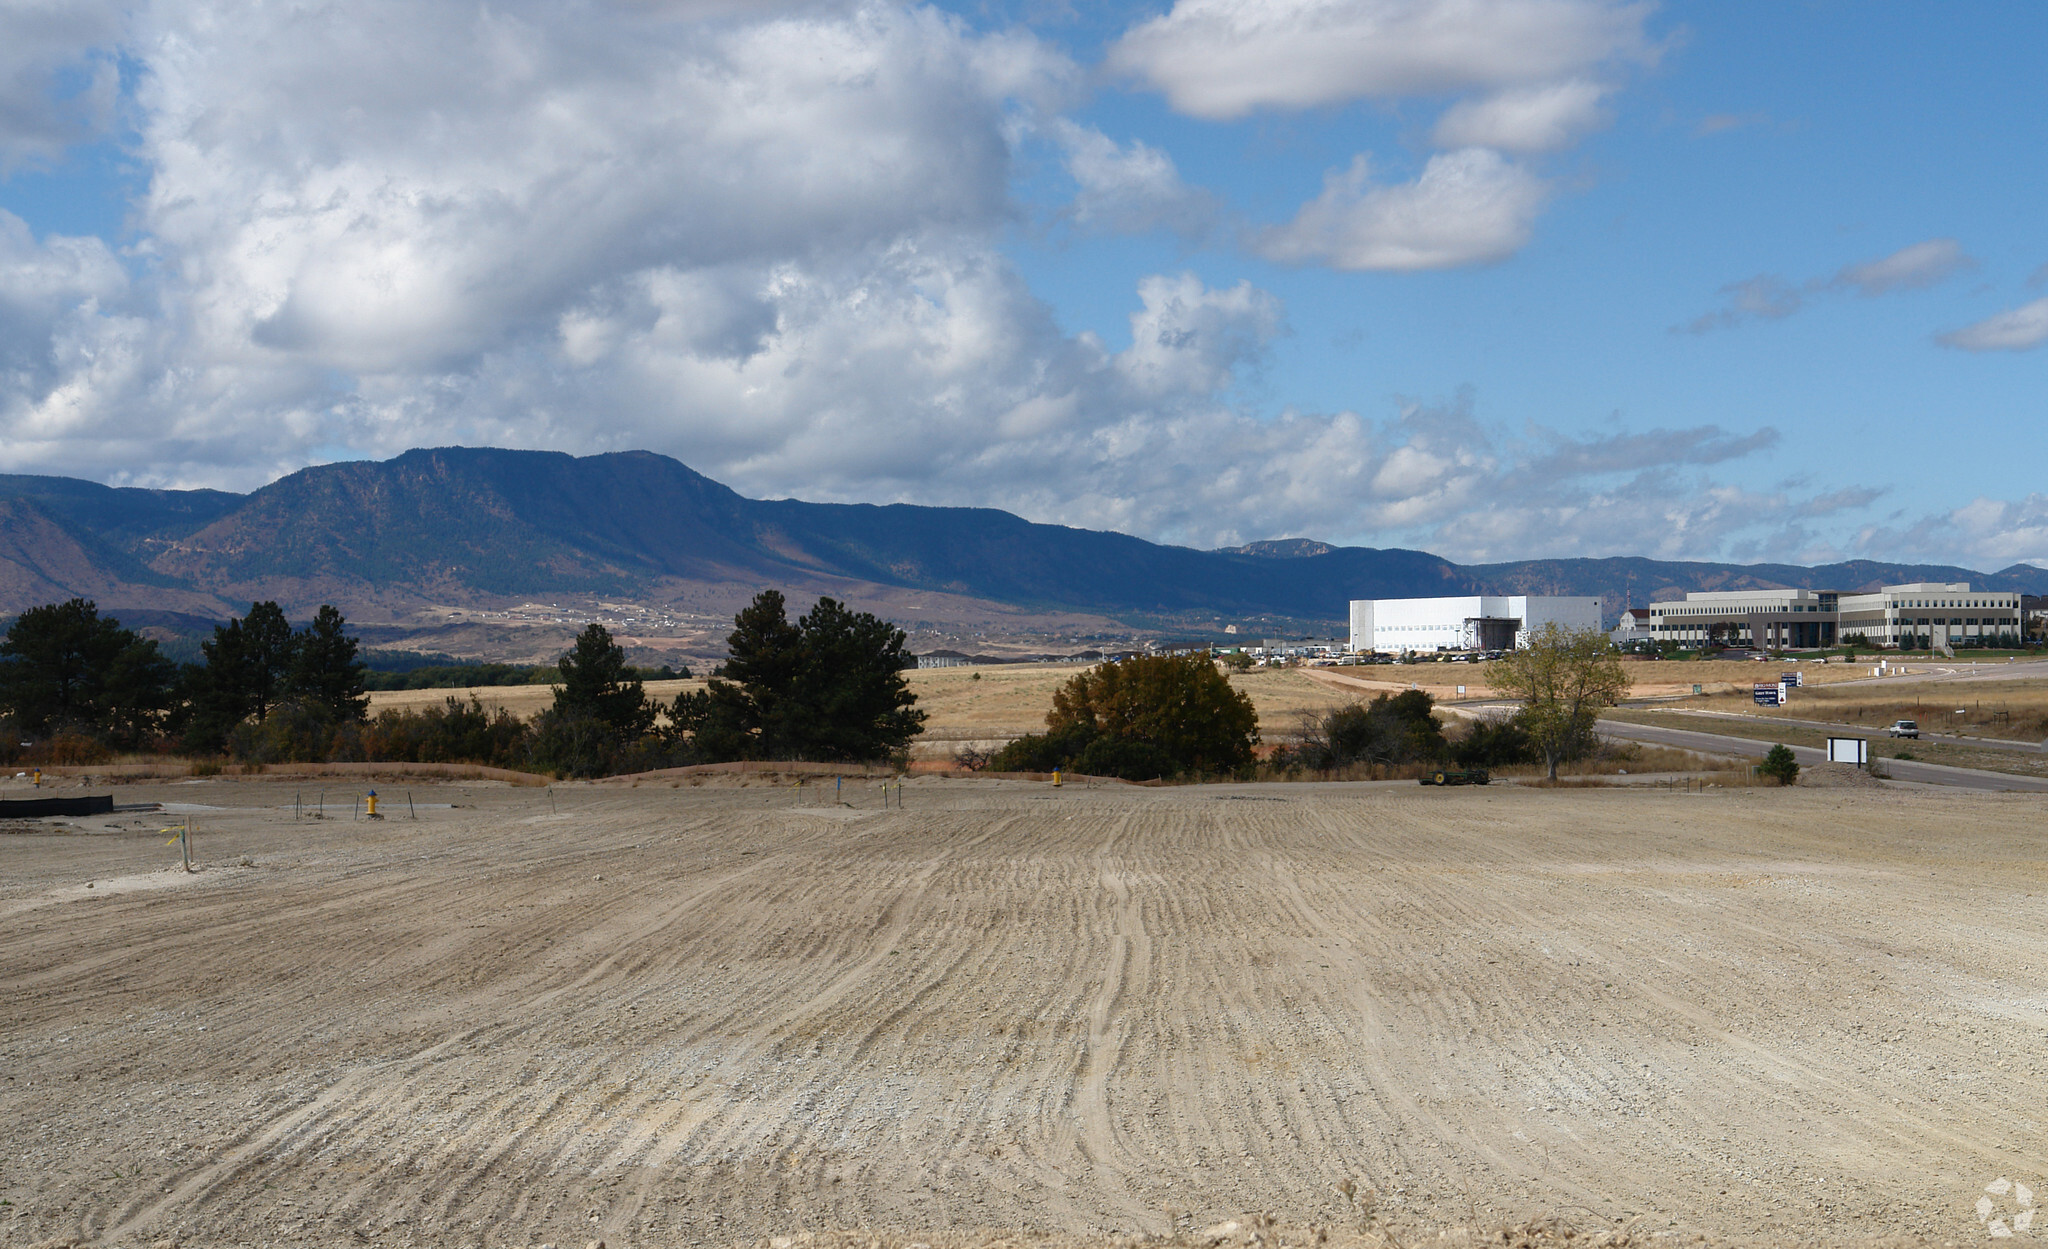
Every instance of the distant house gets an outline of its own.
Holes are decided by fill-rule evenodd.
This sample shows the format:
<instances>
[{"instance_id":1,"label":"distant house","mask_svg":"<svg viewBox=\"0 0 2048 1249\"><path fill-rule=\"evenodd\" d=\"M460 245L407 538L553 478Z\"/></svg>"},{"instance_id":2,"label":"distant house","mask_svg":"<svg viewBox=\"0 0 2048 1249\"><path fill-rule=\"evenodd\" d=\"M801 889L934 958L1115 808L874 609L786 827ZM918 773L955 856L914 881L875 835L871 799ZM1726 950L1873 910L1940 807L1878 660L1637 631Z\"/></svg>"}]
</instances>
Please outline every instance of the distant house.
<instances>
[{"instance_id":1,"label":"distant house","mask_svg":"<svg viewBox=\"0 0 2048 1249\"><path fill-rule=\"evenodd\" d=\"M1652 641L1656 635L1651 626L1651 612L1647 609L1630 608L1623 611L1616 627L1610 633L1610 640L1618 647L1624 647L1632 643Z\"/></svg>"},{"instance_id":2,"label":"distant house","mask_svg":"<svg viewBox=\"0 0 2048 1249\"><path fill-rule=\"evenodd\" d=\"M956 652L941 650L917 656L917 668L922 669L948 668L968 665L971 661L969 656Z\"/></svg>"}]
</instances>

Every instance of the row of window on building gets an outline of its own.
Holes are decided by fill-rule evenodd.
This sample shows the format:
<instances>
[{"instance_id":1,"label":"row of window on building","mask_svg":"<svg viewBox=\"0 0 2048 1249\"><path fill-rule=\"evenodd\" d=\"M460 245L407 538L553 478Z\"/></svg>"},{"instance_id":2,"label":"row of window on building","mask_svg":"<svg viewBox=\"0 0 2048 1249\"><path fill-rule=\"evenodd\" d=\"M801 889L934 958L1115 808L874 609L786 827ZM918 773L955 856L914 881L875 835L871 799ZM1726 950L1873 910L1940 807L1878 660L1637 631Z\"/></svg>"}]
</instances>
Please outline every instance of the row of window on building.
<instances>
[{"instance_id":1,"label":"row of window on building","mask_svg":"<svg viewBox=\"0 0 2048 1249\"><path fill-rule=\"evenodd\" d=\"M1969 583L1911 583L1863 593L1794 589L1698 592L1627 613L1615 635L1617 642L1642 639L1691 645L1715 641L1766 649L1813 649L1835 646L1858 637L1871 646L1904 648L1974 646L2017 640L2023 628L2022 597L2017 593L1973 592Z\"/></svg>"}]
</instances>

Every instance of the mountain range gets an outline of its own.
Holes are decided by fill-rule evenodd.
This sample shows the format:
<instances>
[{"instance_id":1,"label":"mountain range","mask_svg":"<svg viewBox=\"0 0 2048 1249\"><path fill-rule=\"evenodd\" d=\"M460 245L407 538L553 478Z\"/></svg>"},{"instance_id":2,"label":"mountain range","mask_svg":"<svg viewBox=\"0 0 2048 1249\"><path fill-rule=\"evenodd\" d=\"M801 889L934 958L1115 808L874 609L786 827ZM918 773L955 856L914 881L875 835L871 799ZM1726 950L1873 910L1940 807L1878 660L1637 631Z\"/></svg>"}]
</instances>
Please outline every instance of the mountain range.
<instances>
[{"instance_id":1,"label":"mountain range","mask_svg":"<svg viewBox=\"0 0 2048 1249\"><path fill-rule=\"evenodd\" d=\"M937 612L932 602L1144 622L1154 628L1260 619L1308 624L1341 622L1348 598L1490 593L1600 595L1611 611L1692 590L1795 586L1851 590L1910 581L1964 581L1985 588L2048 593L2048 571L2024 564L1989 573L1955 567L1863 561L1817 566L1658 561L1644 558L1555 559L1463 566L1424 551L1344 547L1298 538L1212 551L1157 544L1126 535L1035 523L996 509L752 500L668 457L640 451L587 456L497 448L415 449L385 462L355 461L309 467L247 494L110 487L62 477L0 476L0 613L81 594L128 619L212 620L274 598L296 617L332 601L356 621L403 621L428 608L485 609L564 595L658 603L730 601L767 586Z\"/></svg>"}]
</instances>

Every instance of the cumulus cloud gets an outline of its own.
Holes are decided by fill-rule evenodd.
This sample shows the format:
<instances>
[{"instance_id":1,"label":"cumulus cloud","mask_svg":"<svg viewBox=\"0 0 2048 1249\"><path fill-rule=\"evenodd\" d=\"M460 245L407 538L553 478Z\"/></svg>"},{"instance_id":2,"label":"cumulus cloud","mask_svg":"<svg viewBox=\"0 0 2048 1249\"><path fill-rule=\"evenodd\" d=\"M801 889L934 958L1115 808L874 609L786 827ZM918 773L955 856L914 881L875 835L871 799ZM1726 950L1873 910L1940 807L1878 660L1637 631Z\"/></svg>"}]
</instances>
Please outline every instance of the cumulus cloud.
<instances>
[{"instance_id":1,"label":"cumulus cloud","mask_svg":"<svg viewBox=\"0 0 2048 1249\"><path fill-rule=\"evenodd\" d=\"M96 445L102 454L113 449L98 441L112 433L119 441L120 404L142 380L155 335L148 321L129 310L133 294L128 273L100 239L55 236L38 241L23 220L0 209L0 415L10 435L0 447L0 462L15 467L34 465L49 455L77 454Z\"/></svg>"},{"instance_id":2,"label":"cumulus cloud","mask_svg":"<svg viewBox=\"0 0 2048 1249\"><path fill-rule=\"evenodd\" d=\"M1109 52L1109 67L1163 92L1173 109L1210 120L1232 120L1262 108L1295 109L1331 105L1354 99L1522 87L1575 77L1612 58L1645 54L1643 27L1650 6L1580 0L1178 0L1169 12L1128 30Z\"/></svg>"},{"instance_id":3,"label":"cumulus cloud","mask_svg":"<svg viewBox=\"0 0 2048 1249\"><path fill-rule=\"evenodd\" d=\"M2022 562L2048 567L2048 494L2033 493L2015 501L1979 497L1960 507L1930 514L1905 524L1869 526L1858 535L1858 548L1888 558L1945 561L1963 558L1990 572Z\"/></svg>"},{"instance_id":4,"label":"cumulus cloud","mask_svg":"<svg viewBox=\"0 0 2048 1249\"><path fill-rule=\"evenodd\" d=\"M1444 114L1431 133L1437 147L1482 147L1523 154L1553 151L1569 146L1583 135L1607 125L1610 119L1600 103L1609 89L1597 83L1575 79L1562 82L1515 89L1457 103Z\"/></svg>"},{"instance_id":5,"label":"cumulus cloud","mask_svg":"<svg viewBox=\"0 0 2048 1249\"><path fill-rule=\"evenodd\" d=\"M1953 238L1936 238L1913 244L1885 256L1844 266L1830 277L1810 279L1795 286L1776 274L1765 274L1721 287L1722 307L1707 312L1672 331L1699 334L1734 327L1750 321L1782 319L1802 310L1815 295L1850 292L1866 297L1928 289L1977 264Z\"/></svg>"},{"instance_id":6,"label":"cumulus cloud","mask_svg":"<svg viewBox=\"0 0 2048 1249\"><path fill-rule=\"evenodd\" d=\"M1944 345L1972 352L2030 350L2048 341L2048 297L1999 313L1969 326L1937 336L1937 341Z\"/></svg>"},{"instance_id":7,"label":"cumulus cloud","mask_svg":"<svg viewBox=\"0 0 2048 1249\"><path fill-rule=\"evenodd\" d=\"M1100 131L1060 117L1053 125L1053 135L1064 151L1066 170L1080 189L1068 214L1078 226L1107 232L1139 233L1162 228L1187 236L1201 235L1212 226L1217 209L1213 197L1184 183L1169 154L1137 140L1122 146Z\"/></svg>"},{"instance_id":8,"label":"cumulus cloud","mask_svg":"<svg viewBox=\"0 0 2048 1249\"><path fill-rule=\"evenodd\" d=\"M365 0L347 5L157 0L127 29L137 86L135 158L150 170L132 260L91 239L37 238L16 218L0 219L0 466L154 484L252 486L338 448L374 456L453 442L594 451L642 447L665 452L754 495L1002 506L1030 516L1212 547L1285 533L1434 547L1466 558L1631 550L1654 532L1664 553L1700 554L1796 523L1801 497L1733 495L1710 474L1771 444L1773 432L1714 429L1512 436L1478 418L1469 399L1378 414L1249 411L1237 397L1288 327L1280 301L1252 285L1154 273L1133 284L1128 347L1065 331L1002 253L1019 134L1052 132L1078 187L1074 220L1096 229L1186 229L1202 206L1160 151L1055 121L1080 79L1074 65L1026 36L980 33L938 13L876 4L549 5L537 0ZM1411 269L1497 260L1521 244L1545 193L1541 179L1490 149L1439 153L1412 183L1373 184L1361 160L1291 222L1258 239L1269 255L1354 268Z\"/></svg>"},{"instance_id":9,"label":"cumulus cloud","mask_svg":"<svg viewBox=\"0 0 2048 1249\"><path fill-rule=\"evenodd\" d=\"M199 333L353 371L457 367L611 277L659 266L717 267L869 246L922 230L983 227L1006 214L1009 153L1001 109L1006 90L1031 74L1032 49L973 38L933 14L874 8L845 16L802 13L739 26L618 17L629 29L597 41L569 11L367 0L343 18L330 9L311 39L300 15L261 5L218 19L208 40L154 66L143 96L156 169L145 211L155 237L188 265Z\"/></svg>"},{"instance_id":10,"label":"cumulus cloud","mask_svg":"<svg viewBox=\"0 0 2048 1249\"><path fill-rule=\"evenodd\" d=\"M1415 182L1379 185L1371 181L1368 158L1360 154L1346 171L1328 174L1322 194L1302 207L1293 221L1264 231L1255 241L1258 252L1284 264L1320 263L1347 270L1413 271L1492 262L1507 258L1527 242L1536 215L1548 194L1543 180L1488 149L1474 148L1432 156Z\"/></svg>"},{"instance_id":11,"label":"cumulus cloud","mask_svg":"<svg viewBox=\"0 0 2048 1249\"><path fill-rule=\"evenodd\" d=\"M26 161L52 159L68 145L90 137L110 125L119 93L119 72L110 47L121 34L125 7L114 0L12 0L0 9L0 173Z\"/></svg>"}]
</instances>

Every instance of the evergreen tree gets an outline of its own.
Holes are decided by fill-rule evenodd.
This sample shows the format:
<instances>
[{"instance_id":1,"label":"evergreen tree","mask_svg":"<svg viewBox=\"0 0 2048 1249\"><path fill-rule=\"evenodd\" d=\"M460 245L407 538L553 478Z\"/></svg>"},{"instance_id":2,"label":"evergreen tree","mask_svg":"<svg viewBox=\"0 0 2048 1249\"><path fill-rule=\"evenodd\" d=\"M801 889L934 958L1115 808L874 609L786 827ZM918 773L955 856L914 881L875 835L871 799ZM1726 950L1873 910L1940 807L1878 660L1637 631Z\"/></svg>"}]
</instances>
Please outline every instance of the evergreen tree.
<instances>
[{"instance_id":1,"label":"evergreen tree","mask_svg":"<svg viewBox=\"0 0 2048 1249\"><path fill-rule=\"evenodd\" d=\"M157 727L170 695L170 667L153 642L121 627L117 619L99 616L95 603L76 597L64 603L32 607L14 621L0 645L0 707L25 731L39 735L68 730L103 735L121 745L134 745Z\"/></svg>"},{"instance_id":2,"label":"evergreen tree","mask_svg":"<svg viewBox=\"0 0 2048 1249\"><path fill-rule=\"evenodd\" d=\"M801 713L789 724L797 757L823 761L877 760L905 749L921 730L927 715L919 710L902 672L915 663L905 650L904 632L869 613L853 613L833 599L823 598L798 622L800 665L795 702Z\"/></svg>"},{"instance_id":3,"label":"evergreen tree","mask_svg":"<svg viewBox=\"0 0 2048 1249\"><path fill-rule=\"evenodd\" d=\"M636 738L651 729L657 711L645 696L643 683L625 661L624 653L601 624L592 623L579 635L573 648L557 662L563 683L554 690L553 713L566 720L591 719L606 727L618 741Z\"/></svg>"},{"instance_id":4,"label":"evergreen tree","mask_svg":"<svg viewBox=\"0 0 2048 1249\"><path fill-rule=\"evenodd\" d=\"M765 590L735 616L735 630L727 637L728 657L703 691L680 693L669 714L677 732L688 734L698 753L712 762L745 759L779 760L798 757L795 727L797 687L802 675L801 631L787 619L785 598L779 591Z\"/></svg>"},{"instance_id":5,"label":"evergreen tree","mask_svg":"<svg viewBox=\"0 0 2048 1249\"><path fill-rule=\"evenodd\" d=\"M259 721L267 715L272 707L289 696L296 659L297 638L279 604L272 600L252 604L242 623L241 678L250 716Z\"/></svg>"},{"instance_id":6,"label":"evergreen tree","mask_svg":"<svg viewBox=\"0 0 2048 1249\"><path fill-rule=\"evenodd\" d=\"M728 641L729 656L705 691L679 694L670 713L677 732L688 735L696 752L710 760L743 759L845 761L877 759L902 750L921 729L925 718L901 674L910 663L903 632L870 614L852 612L830 598L821 599L795 626L788 621L784 596L769 589L738 614Z\"/></svg>"},{"instance_id":7,"label":"evergreen tree","mask_svg":"<svg viewBox=\"0 0 2048 1249\"><path fill-rule=\"evenodd\" d=\"M275 601L253 602L248 615L215 627L213 638L201 644L205 664L185 669L185 682L190 721L186 736L188 747L202 751L221 751L231 730L248 719L262 720L274 705L289 695L295 664L295 637L281 608Z\"/></svg>"},{"instance_id":8,"label":"evergreen tree","mask_svg":"<svg viewBox=\"0 0 2048 1249\"><path fill-rule=\"evenodd\" d=\"M346 634L346 620L340 611L331 605L322 605L312 622L295 636L294 661L288 686L288 695L322 709L335 723L362 722L367 718L368 699L365 692L366 666L358 658L359 640Z\"/></svg>"}]
</instances>

